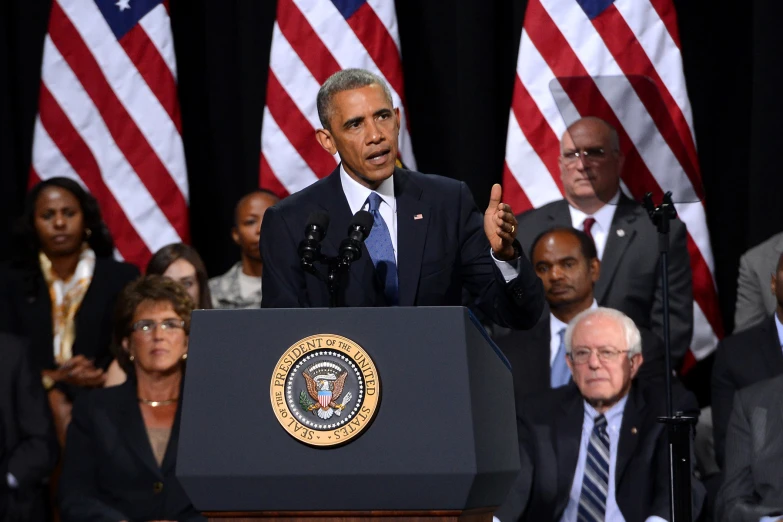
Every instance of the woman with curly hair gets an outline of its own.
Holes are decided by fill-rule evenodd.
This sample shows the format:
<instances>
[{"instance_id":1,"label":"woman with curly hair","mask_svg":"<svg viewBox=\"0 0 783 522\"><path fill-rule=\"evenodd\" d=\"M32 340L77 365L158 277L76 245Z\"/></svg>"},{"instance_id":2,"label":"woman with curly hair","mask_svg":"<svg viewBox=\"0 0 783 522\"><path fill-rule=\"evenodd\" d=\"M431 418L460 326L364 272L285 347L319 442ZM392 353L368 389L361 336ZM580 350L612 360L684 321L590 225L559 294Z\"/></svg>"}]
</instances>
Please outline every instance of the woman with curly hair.
<instances>
[{"instance_id":1,"label":"woman with curly hair","mask_svg":"<svg viewBox=\"0 0 783 522\"><path fill-rule=\"evenodd\" d=\"M134 266L113 260L113 243L102 217L96 200L76 182L68 178L56 177L40 182L27 195L23 213L14 232L15 246L12 263L5 273L0 295L0 329L27 338L31 346L31 360L36 371L40 373L53 413L59 440L63 443L74 397L85 389L103 386L104 372L111 360L112 311L117 297L126 283L138 277L139 273Z\"/></svg>"}]
</instances>

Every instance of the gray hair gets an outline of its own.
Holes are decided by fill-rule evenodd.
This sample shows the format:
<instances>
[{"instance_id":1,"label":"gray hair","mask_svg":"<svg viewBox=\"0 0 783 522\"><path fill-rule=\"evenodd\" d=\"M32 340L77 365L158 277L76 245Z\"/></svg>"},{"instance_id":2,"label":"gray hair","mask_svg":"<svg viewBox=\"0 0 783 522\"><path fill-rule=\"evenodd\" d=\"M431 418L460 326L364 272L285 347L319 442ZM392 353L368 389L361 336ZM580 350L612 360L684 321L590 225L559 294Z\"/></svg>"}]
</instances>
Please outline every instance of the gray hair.
<instances>
[{"instance_id":1,"label":"gray hair","mask_svg":"<svg viewBox=\"0 0 783 522\"><path fill-rule=\"evenodd\" d=\"M338 71L328 78L320 88L316 100L318 114L320 122L325 129L330 130L330 119L332 111L332 100L335 94L345 91L373 85L379 85L383 90L389 104L393 106L393 101L390 89L382 78L375 74L364 69L352 68Z\"/></svg>"},{"instance_id":2,"label":"gray hair","mask_svg":"<svg viewBox=\"0 0 783 522\"><path fill-rule=\"evenodd\" d=\"M628 355L629 359L642 352L642 344L641 335L637 327L632 319L622 312L611 308L602 307L598 307L582 311L573 318L569 323L567 327L564 340L566 349L566 353L570 354L572 350L572 339L574 331L579 324L584 321L593 317L600 316L613 320L623 331L628 351Z\"/></svg>"}]
</instances>

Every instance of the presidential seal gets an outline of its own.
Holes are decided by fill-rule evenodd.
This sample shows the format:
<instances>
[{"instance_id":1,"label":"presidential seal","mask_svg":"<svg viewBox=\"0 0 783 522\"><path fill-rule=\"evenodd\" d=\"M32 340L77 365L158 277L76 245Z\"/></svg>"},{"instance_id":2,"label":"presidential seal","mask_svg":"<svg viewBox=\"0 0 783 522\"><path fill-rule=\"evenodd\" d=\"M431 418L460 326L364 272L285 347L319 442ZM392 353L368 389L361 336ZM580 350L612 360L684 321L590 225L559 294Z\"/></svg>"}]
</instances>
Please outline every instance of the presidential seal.
<instances>
[{"instance_id":1,"label":"presidential seal","mask_svg":"<svg viewBox=\"0 0 783 522\"><path fill-rule=\"evenodd\" d=\"M273 411L278 421L289 434L301 442L312 446L327 447L346 443L364 431L371 423L378 407L380 396L380 382L375 364L364 349L354 342L342 336L330 334L320 334L305 338L288 348L278 362L270 386L270 394Z\"/></svg>"}]
</instances>

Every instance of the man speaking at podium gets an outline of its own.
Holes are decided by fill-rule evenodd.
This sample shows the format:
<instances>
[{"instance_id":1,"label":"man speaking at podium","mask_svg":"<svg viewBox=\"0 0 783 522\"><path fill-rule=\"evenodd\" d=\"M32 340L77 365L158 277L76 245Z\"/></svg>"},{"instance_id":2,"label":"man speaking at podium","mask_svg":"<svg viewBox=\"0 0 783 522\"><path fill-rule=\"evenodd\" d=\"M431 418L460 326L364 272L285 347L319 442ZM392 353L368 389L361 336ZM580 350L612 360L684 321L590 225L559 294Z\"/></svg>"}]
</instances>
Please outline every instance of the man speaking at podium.
<instances>
[{"instance_id":1,"label":"man speaking at podium","mask_svg":"<svg viewBox=\"0 0 783 522\"><path fill-rule=\"evenodd\" d=\"M338 153L342 162L331 174L269 209L264 219L260 249L264 263L262 308L326 307L331 302L326 283L302 269L297 247L314 212L329 215L329 225L321 246L324 255L336 255L340 244L347 235L352 216L363 209L375 218L359 259L353 263L340 291L341 304L352 307L461 305L463 287L469 291L478 310L498 324L519 329L533 327L541 315L544 303L542 285L515 239L517 222L510 206L501 202L501 186L493 186L489 206L482 218L465 183L439 176L426 175L396 167L400 122L399 109L394 108L390 91L382 78L362 69L346 69L331 76L320 88L316 102L322 127L315 134L320 145L331 154Z\"/></svg>"}]
</instances>

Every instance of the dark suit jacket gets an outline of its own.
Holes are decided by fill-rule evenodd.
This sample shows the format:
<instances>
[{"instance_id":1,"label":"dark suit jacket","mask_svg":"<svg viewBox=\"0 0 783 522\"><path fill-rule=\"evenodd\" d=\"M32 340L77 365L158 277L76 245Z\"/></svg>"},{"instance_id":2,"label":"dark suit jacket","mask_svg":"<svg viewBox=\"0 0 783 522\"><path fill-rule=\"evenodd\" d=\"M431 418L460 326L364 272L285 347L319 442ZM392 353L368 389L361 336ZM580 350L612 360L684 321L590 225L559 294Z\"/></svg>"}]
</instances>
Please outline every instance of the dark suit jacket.
<instances>
[{"instance_id":1,"label":"dark suit jacket","mask_svg":"<svg viewBox=\"0 0 783 522\"><path fill-rule=\"evenodd\" d=\"M541 283L524 256L518 260L521 269L518 277L507 285L490 256L490 247L483 230L483 220L466 185L449 178L396 169L393 176L397 210L399 306L461 306L463 285L475 297L482 313L498 323L517 328L533 326L540 316L544 302ZM330 304L326 284L301 269L297 248L303 237L308 218L313 211L328 212L331 221L321 249L325 255L336 255L341 241L346 237L352 214L343 190L338 167L330 176L287 198L267 211L262 228L260 249L264 262L262 307L325 307ZM361 259L353 263L344 290L345 306L370 307L387 305L371 259L364 245Z\"/></svg>"},{"instance_id":2,"label":"dark suit jacket","mask_svg":"<svg viewBox=\"0 0 783 522\"><path fill-rule=\"evenodd\" d=\"M577 464L584 416L584 401L577 387L573 384L529 397L521 407L518 422L522 470L505 503L498 509L496 516L503 522L518 520L535 522L559 520L567 506ZM669 484L667 435L663 425L657 422L657 417L665 414L665 395L662 390L642 389L633 384L625 407L618 447L615 478L616 500L626 522L641 522L650 516L656 515L668 521L669 515ZM694 397L688 393L678 401L679 409L694 411L698 408Z\"/></svg>"},{"instance_id":3,"label":"dark suit jacket","mask_svg":"<svg viewBox=\"0 0 783 522\"><path fill-rule=\"evenodd\" d=\"M595 298L599 305L617 309L632 318L640 329L649 329L662 339L663 309L659 264L658 239L657 231L643 208L622 194L619 200L608 236L601 265L601 275L595 287ZM669 261L670 311L670 323L673 363L677 368L690 346L693 327L693 298L690 260L687 248L686 227L680 220L671 222ZM533 241L540 233L557 226L572 226L567 200L560 200L530 211L518 216L519 223L517 237L528 255ZM648 362L664 357L662 352L656 354L645 352L645 358ZM625 233L621 236L617 234L619 230Z\"/></svg>"},{"instance_id":4,"label":"dark suit jacket","mask_svg":"<svg viewBox=\"0 0 783 522\"><path fill-rule=\"evenodd\" d=\"M26 338L30 341L33 366L37 371L56 368L53 351L53 334L50 295L40 270L30 273L11 269L7 273L6 287L0 296L0 300L5 302L0 309L5 311L0 318L0 331L7 331ZM118 295L126 283L135 279L140 274L135 266L105 258L97 258L92 280L76 316L76 336L73 347L73 355L80 354L92 359L97 367L107 368L113 357L110 350L115 304ZM69 388L65 392L75 391Z\"/></svg>"},{"instance_id":5,"label":"dark suit jacket","mask_svg":"<svg viewBox=\"0 0 783 522\"><path fill-rule=\"evenodd\" d=\"M493 327L491 336L511 364L514 387L515 400L518 407L523 403L526 397L533 393L549 390L551 385L550 375L551 371L550 359L551 355L550 342L551 338L550 325L550 313L548 305L537 324L528 330L515 330Z\"/></svg>"},{"instance_id":6,"label":"dark suit jacket","mask_svg":"<svg viewBox=\"0 0 783 522\"><path fill-rule=\"evenodd\" d=\"M783 516L783 473L780 468L783 461L783 407L780 400L783 395L783 375L755 384L736 393L727 431L725 480L719 493L716 508L718 522L758 522L762 516Z\"/></svg>"},{"instance_id":7,"label":"dark suit jacket","mask_svg":"<svg viewBox=\"0 0 783 522\"><path fill-rule=\"evenodd\" d=\"M204 520L195 510L175 476L179 428L179 410L176 417L161 468L154 457L138 403L136 381L132 378L120 386L94 390L79 397L74 406L72 420L68 430L62 476L60 480L60 503L62 522L100 521Z\"/></svg>"},{"instance_id":8,"label":"dark suit jacket","mask_svg":"<svg viewBox=\"0 0 783 522\"><path fill-rule=\"evenodd\" d=\"M22 340L5 334L0 334L0 520L27 521L45 520L47 516L45 509L45 489L42 483L50 474L56 463L59 449L47 400L38 373L31 368L28 347ZM18 488L9 489L6 478L10 472L18 482Z\"/></svg>"},{"instance_id":9,"label":"dark suit jacket","mask_svg":"<svg viewBox=\"0 0 783 522\"><path fill-rule=\"evenodd\" d=\"M774 316L770 316L759 324L724 339L718 345L713 366L712 381L712 400L714 444L717 461L720 467L724 468L725 456L726 432L736 391L761 381L783 374L783 353L777 333Z\"/></svg>"}]
</instances>

